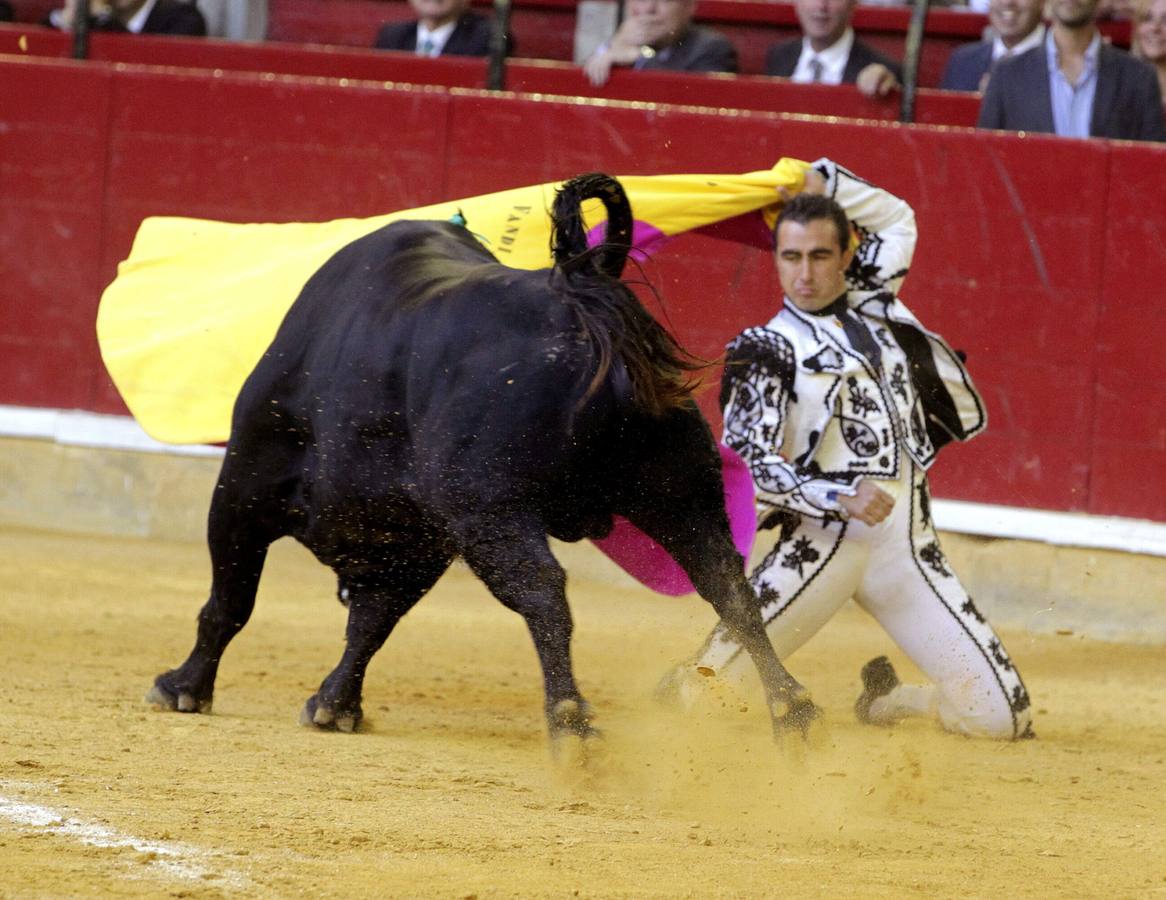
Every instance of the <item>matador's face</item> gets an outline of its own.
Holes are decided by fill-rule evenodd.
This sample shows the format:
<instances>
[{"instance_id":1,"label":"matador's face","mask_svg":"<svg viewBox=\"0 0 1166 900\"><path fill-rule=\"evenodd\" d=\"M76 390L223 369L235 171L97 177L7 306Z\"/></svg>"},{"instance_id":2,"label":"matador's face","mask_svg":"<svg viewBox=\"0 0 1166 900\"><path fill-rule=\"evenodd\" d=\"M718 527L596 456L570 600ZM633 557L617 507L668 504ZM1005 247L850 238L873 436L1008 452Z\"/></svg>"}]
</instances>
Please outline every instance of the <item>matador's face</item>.
<instances>
[{"instance_id":1,"label":"matador's face","mask_svg":"<svg viewBox=\"0 0 1166 900\"><path fill-rule=\"evenodd\" d=\"M776 262L779 278L785 295L798 308L808 312L816 312L826 307L846 290L845 273L853 257L853 250L843 251L835 223L828 219L815 219L805 223L786 220L780 224L777 234Z\"/></svg>"}]
</instances>

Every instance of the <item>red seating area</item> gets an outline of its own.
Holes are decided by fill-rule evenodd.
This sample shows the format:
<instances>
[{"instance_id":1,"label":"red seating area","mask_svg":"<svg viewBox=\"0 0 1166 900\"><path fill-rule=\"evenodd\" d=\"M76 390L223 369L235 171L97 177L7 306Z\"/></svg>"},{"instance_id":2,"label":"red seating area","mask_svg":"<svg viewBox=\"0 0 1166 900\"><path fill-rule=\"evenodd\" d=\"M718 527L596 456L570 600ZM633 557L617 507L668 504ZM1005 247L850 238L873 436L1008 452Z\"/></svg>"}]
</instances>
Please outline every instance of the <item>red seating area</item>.
<instances>
[{"instance_id":1,"label":"red seating area","mask_svg":"<svg viewBox=\"0 0 1166 900\"><path fill-rule=\"evenodd\" d=\"M804 114L826 114L848 118L898 120L898 97L874 99L862 96L855 88L799 84L757 76L710 76L683 73L615 71L607 86L593 89L576 66L569 63L517 58L507 66L507 89L520 92ZM362 49L279 43L245 44L213 40L176 38L145 40L129 35L93 34L89 57L104 61L412 83L471 88L486 88L486 65L483 60L467 58L423 59L414 55ZM923 89L916 98L915 121L924 124L973 126L978 112L978 99L971 95ZM47 29L0 26L0 53L61 58L69 58L72 44L68 35Z\"/></svg>"},{"instance_id":2,"label":"red seating area","mask_svg":"<svg viewBox=\"0 0 1166 900\"><path fill-rule=\"evenodd\" d=\"M269 39L278 42L333 45L360 48L370 48L380 24L412 16L406 0L270 0ZM761 74L766 50L773 42L797 35L797 24L792 4L749 0L700 0L696 20L725 32L738 46L743 74ZM570 61L573 50L576 0L514 0L512 7L512 30L517 37L519 55L525 58ZM929 12L919 74L920 86L937 87L950 51L963 42L978 40L987 22L983 15L936 7ZM858 7L854 17L855 28L867 42L897 58L901 58L910 15L909 7ZM63 0L13 0L19 22L37 22ZM1108 38L1120 46L1129 46L1129 23L1105 23L1103 28ZM476 0L475 5L488 12L489 2Z\"/></svg>"}]
</instances>

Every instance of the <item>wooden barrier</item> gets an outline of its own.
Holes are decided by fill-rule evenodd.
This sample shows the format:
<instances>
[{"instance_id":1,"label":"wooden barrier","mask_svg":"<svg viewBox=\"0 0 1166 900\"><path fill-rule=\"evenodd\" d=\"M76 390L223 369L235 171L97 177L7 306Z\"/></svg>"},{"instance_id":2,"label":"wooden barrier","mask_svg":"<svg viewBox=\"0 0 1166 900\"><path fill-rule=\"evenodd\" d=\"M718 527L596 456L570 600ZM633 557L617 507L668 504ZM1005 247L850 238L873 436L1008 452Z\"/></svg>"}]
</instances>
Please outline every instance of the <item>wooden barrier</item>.
<instances>
[{"instance_id":1,"label":"wooden barrier","mask_svg":"<svg viewBox=\"0 0 1166 900\"><path fill-rule=\"evenodd\" d=\"M236 221L316 220L364 215L564 177L598 168L618 173L752 170L785 156L834 158L909 200L917 211L922 238L904 298L921 316L969 354L970 365L989 402L991 425L985 436L946 455L934 482L941 497L1165 520L1166 399L1155 389L1162 368L1154 331L1155 287L1165 282L1166 148L1096 140L1080 141L753 112L490 94L475 90L65 61L0 57L0 149L6 172L0 205L0 403L120 411L122 407L102 370L92 333L96 301L146 214L181 214ZM767 253L706 236L685 236L646 266L679 336L697 352L714 355L741 327L768 319L776 305L776 285ZM712 415L715 391L701 399Z\"/></svg>"}]
</instances>

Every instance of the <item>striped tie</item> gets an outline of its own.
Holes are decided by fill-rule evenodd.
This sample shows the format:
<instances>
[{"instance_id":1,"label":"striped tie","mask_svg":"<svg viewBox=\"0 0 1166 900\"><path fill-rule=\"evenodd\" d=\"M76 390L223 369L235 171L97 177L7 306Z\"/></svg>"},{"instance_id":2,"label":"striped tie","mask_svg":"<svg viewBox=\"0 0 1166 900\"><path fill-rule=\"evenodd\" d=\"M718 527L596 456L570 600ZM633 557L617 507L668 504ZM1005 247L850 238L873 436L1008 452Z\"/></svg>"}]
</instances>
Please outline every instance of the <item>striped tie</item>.
<instances>
[{"instance_id":1,"label":"striped tie","mask_svg":"<svg viewBox=\"0 0 1166 900\"><path fill-rule=\"evenodd\" d=\"M809 66L811 74L811 80L813 83L817 83L821 82L824 68L823 64L818 57L812 57L809 63Z\"/></svg>"}]
</instances>

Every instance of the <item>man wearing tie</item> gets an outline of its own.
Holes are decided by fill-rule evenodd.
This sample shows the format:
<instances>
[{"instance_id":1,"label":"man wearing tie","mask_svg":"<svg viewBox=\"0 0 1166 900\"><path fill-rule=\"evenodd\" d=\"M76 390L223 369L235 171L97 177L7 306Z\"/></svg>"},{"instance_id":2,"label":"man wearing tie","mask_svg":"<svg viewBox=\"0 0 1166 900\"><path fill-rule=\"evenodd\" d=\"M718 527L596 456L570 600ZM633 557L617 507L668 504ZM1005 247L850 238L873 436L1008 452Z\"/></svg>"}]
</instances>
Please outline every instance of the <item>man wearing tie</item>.
<instances>
[{"instance_id":1,"label":"man wearing tie","mask_svg":"<svg viewBox=\"0 0 1166 900\"><path fill-rule=\"evenodd\" d=\"M410 0L410 4L418 17L415 21L388 23L381 28L374 43L374 48L411 52L427 57L448 56L488 56L492 24L488 18L469 11L469 0ZM508 36L508 52L514 50Z\"/></svg>"},{"instance_id":2,"label":"man wearing tie","mask_svg":"<svg viewBox=\"0 0 1166 900\"><path fill-rule=\"evenodd\" d=\"M882 96L899 87L901 79L901 67L893 60L879 53L857 38L850 24L856 0L795 0L795 9L803 34L803 38L786 41L769 47L766 57L766 74L790 79L798 83L854 84L866 96Z\"/></svg>"}]
</instances>

